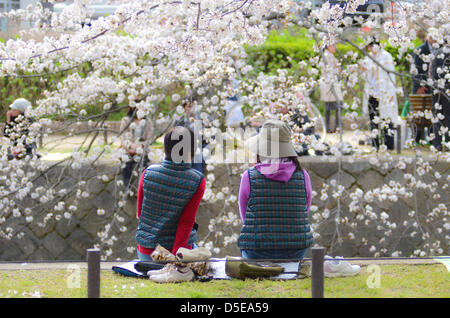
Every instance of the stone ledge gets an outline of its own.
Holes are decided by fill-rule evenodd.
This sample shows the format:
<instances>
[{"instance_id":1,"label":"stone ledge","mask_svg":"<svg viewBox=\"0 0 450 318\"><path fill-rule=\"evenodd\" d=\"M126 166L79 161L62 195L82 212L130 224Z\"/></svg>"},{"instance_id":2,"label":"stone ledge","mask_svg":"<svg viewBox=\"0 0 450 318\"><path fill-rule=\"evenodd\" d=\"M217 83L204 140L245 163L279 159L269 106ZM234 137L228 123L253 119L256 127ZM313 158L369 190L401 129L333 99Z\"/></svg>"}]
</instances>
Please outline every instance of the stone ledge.
<instances>
[{"instance_id":1,"label":"stone ledge","mask_svg":"<svg viewBox=\"0 0 450 318\"><path fill-rule=\"evenodd\" d=\"M113 254L107 259L132 259L136 257L136 251L128 252L127 247L135 247L135 231L137 224L135 208L136 197L128 197L124 206L119 209L117 192L113 190L115 177L105 182L94 179L97 173L110 173L119 169L109 163L97 163L96 167L86 174L86 180L90 179L94 181L87 184L95 194L75 201L73 196L66 198L67 206L73 202L78 206L70 221L63 218L60 222L51 219L45 228L38 227L36 223L41 222L42 211L35 210L35 201L31 199L22 201L23 207L29 206L35 219L30 223L25 223L25 219L15 217L11 214L5 214L6 222L1 226L23 226L25 235L22 241L16 238L10 241L0 239L0 260L44 259L51 260L79 260L84 258L85 249L100 241L97 233L104 231L104 226L113 222L116 211L124 218L123 222L115 222L116 225L128 227L126 232L112 232L118 239L111 247ZM409 238L410 230L403 239L396 238L404 228L400 225L405 220L410 220L406 214L414 207L413 199L400 197L397 202L390 202L374 200L370 204L377 215L384 211L389 212L389 221L397 223L398 227L384 243L380 243L382 233L376 230L377 224L371 223L369 227L351 218L357 214L349 212L348 205L349 201L348 197L340 201L342 216L348 216L351 222L356 222L358 226L352 231L357 239L352 240L344 238L346 243L339 245L332 242L335 225L330 218L316 230L322 237L315 242L329 249L333 246L332 255L359 256L367 257L373 255L368 249L373 245L378 249L395 247L408 257L423 243L419 237ZM380 186L392 180L400 183L404 181L403 174L410 173L411 163L403 170L396 169L394 163L386 172L364 160L350 162L344 158L342 168L347 193L352 193L359 187L365 192ZM321 157L302 157L301 162L310 174L314 190L319 194L313 198L313 203L321 213L324 209L333 210L338 202L330 195L326 201L319 200L322 184L330 184L331 179L336 179L337 162L327 162ZM440 161L436 166L442 175L436 190L442 195L439 200L430 200L430 193L418 190L418 213L421 220L430 209L439 203L448 201L448 191L440 190L439 184L445 183L450 166L450 162ZM223 201L212 203L204 200L200 206L197 217L199 225L199 241L208 234L209 221L223 209ZM219 164L215 169L216 180L213 184L213 188L219 190L229 185L228 170L225 164ZM228 166L237 172L231 177L233 195L236 195L239 187L241 163ZM219 256L240 254L235 243L222 249ZM449 247L443 244L445 233L441 234L430 231L433 240L439 239L446 255ZM48 184L52 184L52 178L58 176L58 170L67 168L64 163L46 176ZM64 180L73 180L79 170L65 169ZM238 210L237 202L229 205L225 212L231 211L236 214ZM98 207L105 210L105 215L101 216L96 215ZM441 215L432 225L442 226ZM239 226L230 227L226 231L238 232ZM369 240L368 244L361 243L362 236ZM316 222L311 214L311 224ZM117 180L121 179L120 174L115 175ZM105 249L111 246L104 244Z\"/></svg>"},{"instance_id":2,"label":"stone ledge","mask_svg":"<svg viewBox=\"0 0 450 318\"><path fill-rule=\"evenodd\" d=\"M0 271L27 270L64 270L76 268L80 268L82 270L87 270L87 262L75 262L71 261L65 262L29 262L26 261L22 262L0 262ZM367 266L372 264L381 265L430 265L443 264L435 259L399 259L373 258L346 258L351 264L355 264L363 266ZM101 261L100 266L101 270L112 270L112 267L124 264L127 260L121 261Z\"/></svg>"}]
</instances>

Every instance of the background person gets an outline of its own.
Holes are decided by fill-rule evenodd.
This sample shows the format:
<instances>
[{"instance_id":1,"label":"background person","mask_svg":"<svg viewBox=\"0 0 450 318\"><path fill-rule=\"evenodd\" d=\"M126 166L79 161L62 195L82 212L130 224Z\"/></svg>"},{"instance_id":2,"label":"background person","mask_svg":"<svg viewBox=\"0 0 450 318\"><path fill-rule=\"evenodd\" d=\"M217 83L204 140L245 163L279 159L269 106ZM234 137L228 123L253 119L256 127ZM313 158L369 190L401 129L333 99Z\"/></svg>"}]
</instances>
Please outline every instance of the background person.
<instances>
[{"instance_id":1,"label":"background person","mask_svg":"<svg viewBox=\"0 0 450 318\"><path fill-rule=\"evenodd\" d=\"M413 77L412 84L412 93L421 95L426 94L432 94L432 88L426 84L427 80L432 77L431 74L431 64L435 54L436 48L434 47L435 43L439 40L439 31L435 28L429 28L427 31L427 35L426 39L423 44L417 47L413 52L414 66L416 73ZM415 139L418 144L421 140L425 138L423 127L417 131Z\"/></svg>"},{"instance_id":2,"label":"background person","mask_svg":"<svg viewBox=\"0 0 450 318\"><path fill-rule=\"evenodd\" d=\"M233 93L239 86L239 81L232 79L234 80L227 80L226 83L227 89L229 96L225 104L224 108L226 112L226 123L227 127L236 128L244 128L244 124L245 120L244 115L242 109L242 104L240 100L240 93Z\"/></svg>"},{"instance_id":3,"label":"background person","mask_svg":"<svg viewBox=\"0 0 450 318\"><path fill-rule=\"evenodd\" d=\"M327 133L335 133L339 125L340 120L339 115L339 108L342 103L343 98L342 97L341 86L339 82L340 64L334 55L336 52L336 45L327 45L325 48L323 53L324 59L321 63L321 71L322 73L320 81L320 99L324 102L325 110L325 122ZM335 111L335 119L334 124L331 129L330 123L331 111Z\"/></svg>"},{"instance_id":4,"label":"background person","mask_svg":"<svg viewBox=\"0 0 450 318\"><path fill-rule=\"evenodd\" d=\"M192 131L184 127L178 126L171 129L164 137L164 144L165 158L162 163L148 166L141 176L138 189L137 208L138 226L136 236L138 245L137 252L140 261L151 260L151 255L158 243L175 255L180 247L192 249L197 238L197 227L195 221L197 211L205 190L206 184L203 174L192 168L192 164L194 144L194 135Z\"/></svg>"},{"instance_id":5,"label":"background person","mask_svg":"<svg viewBox=\"0 0 450 318\"><path fill-rule=\"evenodd\" d=\"M19 159L23 158L27 155L33 155L33 151L37 149L36 143L30 140L29 132L29 128L33 120L26 114L27 109L31 107L31 103L27 100L23 98L18 98L9 106L10 108L6 114L6 121L3 132L3 135L10 140L12 147L8 151L8 159L11 160L15 158Z\"/></svg>"},{"instance_id":6,"label":"background person","mask_svg":"<svg viewBox=\"0 0 450 318\"><path fill-rule=\"evenodd\" d=\"M153 125L151 120L145 118L139 119L136 114L137 109L129 106L127 114L121 121L120 130L122 134L120 138L121 142L121 147L127 152L129 159L125 164L125 166L122 171L122 175L125 186L128 186L130 182L134 168L138 163L142 162L142 167L146 167L149 161L147 153L144 152L146 142L153 138Z\"/></svg>"},{"instance_id":7,"label":"background person","mask_svg":"<svg viewBox=\"0 0 450 318\"><path fill-rule=\"evenodd\" d=\"M450 141L450 105L449 95L445 92L449 92L450 88L449 80L446 80L445 77L448 76L450 68L450 46L447 45L438 50L435 58L432 62L431 73L433 80L438 81L443 81L445 84L441 87L433 92L433 107L432 109L434 117L440 114L445 117L441 119L438 118L437 122L433 124L433 131L435 135L433 142L433 144L438 151L443 150L442 141L444 135L447 143Z\"/></svg>"},{"instance_id":8,"label":"background person","mask_svg":"<svg viewBox=\"0 0 450 318\"><path fill-rule=\"evenodd\" d=\"M300 259L304 257L308 248L314 243L308 219L312 198L312 190L309 175L300 165L296 152L291 142L291 130L287 124L279 120L268 120L262 126L259 134L248 139L248 148L257 155L257 164L244 172L241 179L239 193L239 204L240 214L243 224L238 241L238 246L244 258L257 259Z\"/></svg>"},{"instance_id":9,"label":"background person","mask_svg":"<svg viewBox=\"0 0 450 318\"><path fill-rule=\"evenodd\" d=\"M434 44L438 41L439 35L439 31L435 28L429 28L427 32L427 37L424 43L416 48L413 52L414 66L417 72L417 74L413 76L412 86L412 90L413 94L432 94L431 89L428 85L424 84L430 76L430 63L434 57L430 56L435 52Z\"/></svg>"},{"instance_id":10,"label":"background person","mask_svg":"<svg viewBox=\"0 0 450 318\"><path fill-rule=\"evenodd\" d=\"M181 105L184 111L184 113L180 115L180 116L174 123L174 127L176 126L180 126L190 128L188 129L194 130L194 125L193 121L199 118L196 118L194 111L193 113L194 103L188 99L184 99L181 103Z\"/></svg>"},{"instance_id":11,"label":"background person","mask_svg":"<svg viewBox=\"0 0 450 318\"><path fill-rule=\"evenodd\" d=\"M395 69L393 58L387 51L383 49L377 41L373 41L366 46L372 58L366 57L361 63L363 72L366 82L364 89L363 114L369 115L371 132L378 135L372 138L372 146L378 150L380 146L380 134L378 131L381 129L385 144L389 150L394 150L394 138L393 134L394 124L398 124L398 106L397 102L395 78L393 74L387 71L394 71Z\"/></svg>"}]
</instances>

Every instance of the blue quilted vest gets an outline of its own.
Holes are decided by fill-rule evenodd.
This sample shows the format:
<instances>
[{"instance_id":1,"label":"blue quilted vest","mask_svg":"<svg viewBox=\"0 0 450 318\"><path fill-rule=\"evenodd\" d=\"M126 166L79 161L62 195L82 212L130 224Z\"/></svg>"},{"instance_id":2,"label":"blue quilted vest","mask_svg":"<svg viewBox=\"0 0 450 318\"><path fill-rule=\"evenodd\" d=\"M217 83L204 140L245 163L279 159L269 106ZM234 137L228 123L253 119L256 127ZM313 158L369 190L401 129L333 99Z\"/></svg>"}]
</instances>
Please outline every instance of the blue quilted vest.
<instances>
[{"instance_id":1,"label":"blue quilted vest","mask_svg":"<svg viewBox=\"0 0 450 318\"><path fill-rule=\"evenodd\" d=\"M172 248L175 240L179 219L185 207L197 190L203 178L203 174L191 168L193 164L185 163L175 163L171 161L165 160L160 164L152 165L147 168L144 176L143 185L143 200L141 214L138 225L136 236L137 243L146 248L155 248L158 243L170 251ZM197 239L197 232L194 228L190 234L187 245L193 244Z\"/></svg>"},{"instance_id":2,"label":"blue quilted vest","mask_svg":"<svg viewBox=\"0 0 450 318\"><path fill-rule=\"evenodd\" d=\"M307 200L303 172L297 169L288 182L281 182L273 180L267 178L254 167L248 170L250 185L250 195L245 216L245 221L238 242L238 247L241 249L251 250L270 249L289 249L300 250L310 247L313 243L313 239L309 223L307 208Z\"/></svg>"}]
</instances>

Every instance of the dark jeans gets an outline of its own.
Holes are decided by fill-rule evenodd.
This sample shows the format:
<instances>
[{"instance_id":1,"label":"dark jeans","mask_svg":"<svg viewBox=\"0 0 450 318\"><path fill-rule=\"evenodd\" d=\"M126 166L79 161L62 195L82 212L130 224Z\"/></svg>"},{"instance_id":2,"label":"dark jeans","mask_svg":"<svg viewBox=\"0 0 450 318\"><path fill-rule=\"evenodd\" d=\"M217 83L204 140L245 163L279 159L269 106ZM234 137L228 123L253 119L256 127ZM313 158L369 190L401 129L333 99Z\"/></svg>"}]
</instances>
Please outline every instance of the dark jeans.
<instances>
[{"instance_id":1,"label":"dark jeans","mask_svg":"<svg viewBox=\"0 0 450 318\"><path fill-rule=\"evenodd\" d=\"M439 130L440 130L442 126L450 129L450 105L448 97L443 94L437 94L433 96L433 105L440 104L442 108L438 110L433 107L433 115L435 116L439 113L445 116L445 118L436 122L433 126L433 131L435 135L433 142L434 146L439 149L442 147L442 140L443 136L439 134ZM449 131L445 134L446 138L446 143L449 139Z\"/></svg>"},{"instance_id":2,"label":"dark jeans","mask_svg":"<svg viewBox=\"0 0 450 318\"><path fill-rule=\"evenodd\" d=\"M241 254L243 258L250 259L303 259L308 251L308 248L301 250L292 250L290 249L286 250L280 249L282 250L241 250Z\"/></svg>"},{"instance_id":3,"label":"dark jeans","mask_svg":"<svg viewBox=\"0 0 450 318\"><path fill-rule=\"evenodd\" d=\"M374 119L377 115L379 118L379 101L370 95L368 103L370 122L370 127L371 131L375 129L379 129L379 125L374 123ZM388 131L389 129L393 131L394 127L392 123L388 123L388 128L384 128L382 131L384 138L384 143L390 151L394 149L394 136L389 134ZM380 146L380 136L376 136L378 137L372 139L372 146L376 147L377 150Z\"/></svg>"},{"instance_id":4,"label":"dark jeans","mask_svg":"<svg viewBox=\"0 0 450 318\"><path fill-rule=\"evenodd\" d=\"M325 102L325 124L327 132L335 132L339 125L340 120L339 116L339 112L340 102L335 101L337 102ZM335 111L335 122L333 127L335 128L331 129L330 124L331 111Z\"/></svg>"},{"instance_id":5,"label":"dark jeans","mask_svg":"<svg viewBox=\"0 0 450 318\"><path fill-rule=\"evenodd\" d=\"M123 181L125 186L128 186L130 182L132 175L132 173L136 166L137 164L138 166L139 162L137 162L132 159L126 163L124 169L123 167L122 173ZM146 168L149 163L149 161L147 156L146 154L143 160L144 160L142 167L144 169ZM139 171L138 173L138 180L139 178Z\"/></svg>"},{"instance_id":6,"label":"dark jeans","mask_svg":"<svg viewBox=\"0 0 450 318\"><path fill-rule=\"evenodd\" d=\"M203 156L201 156L201 162L195 162L200 160L198 159L200 158L195 158L194 161L193 165L192 163L192 168L202 173L203 174L205 174L206 164L205 160Z\"/></svg>"}]
</instances>

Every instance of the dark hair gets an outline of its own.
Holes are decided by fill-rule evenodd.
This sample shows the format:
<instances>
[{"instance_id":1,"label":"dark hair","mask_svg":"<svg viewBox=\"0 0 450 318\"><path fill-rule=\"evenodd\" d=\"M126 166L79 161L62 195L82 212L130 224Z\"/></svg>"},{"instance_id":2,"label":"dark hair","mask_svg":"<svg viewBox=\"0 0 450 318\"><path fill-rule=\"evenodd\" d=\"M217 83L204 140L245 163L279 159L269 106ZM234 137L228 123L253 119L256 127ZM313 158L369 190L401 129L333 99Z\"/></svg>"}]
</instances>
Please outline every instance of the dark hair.
<instances>
[{"instance_id":1,"label":"dark hair","mask_svg":"<svg viewBox=\"0 0 450 318\"><path fill-rule=\"evenodd\" d=\"M288 157L288 159L292 160L296 166L297 170L303 170L303 169L297 156L290 156L292 157Z\"/></svg>"},{"instance_id":2,"label":"dark hair","mask_svg":"<svg viewBox=\"0 0 450 318\"><path fill-rule=\"evenodd\" d=\"M194 98L192 96L190 97L186 97L183 99L182 100L180 104L184 109L185 107L190 105L192 107L194 102Z\"/></svg>"},{"instance_id":3,"label":"dark hair","mask_svg":"<svg viewBox=\"0 0 450 318\"><path fill-rule=\"evenodd\" d=\"M132 118L136 118L137 109L132 107L128 107L127 115L125 116Z\"/></svg>"},{"instance_id":4,"label":"dark hair","mask_svg":"<svg viewBox=\"0 0 450 318\"><path fill-rule=\"evenodd\" d=\"M184 109L187 105L191 104L191 101L187 100L189 99L185 99L183 100L182 100L181 105Z\"/></svg>"},{"instance_id":5,"label":"dark hair","mask_svg":"<svg viewBox=\"0 0 450 318\"><path fill-rule=\"evenodd\" d=\"M289 156L291 157L286 157L286 158L291 160L296 165L296 169L298 170L302 170L302 168L297 156ZM260 157L258 154L256 159L257 163L261 163L260 158Z\"/></svg>"},{"instance_id":6,"label":"dark hair","mask_svg":"<svg viewBox=\"0 0 450 318\"><path fill-rule=\"evenodd\" d=\"M180 126L175 126L167 132L164 138L164 144L165 160L173 161L177 163L186 162L188 158L186 156L190 153L191 162L194 157L195 153L195 145L194 134L192 130L186 127ZM173 158L172 156L174 149L172 149L176 146L180 148L176 154L177 158ZM186 137L189 140L185 140Z\"/></svg>"},{"instance_id":7,"label":"dark hair","mask_svg":"<svg viewBox=\"0 0 450 318\"><path fill-rule=\"evenodd\" d=\"M380 46L380 42L379 41L374 39L375 40L370 41L367 45L366 47L369 48L371 46L377 45Z\"/></svg>"}]
</instances>

